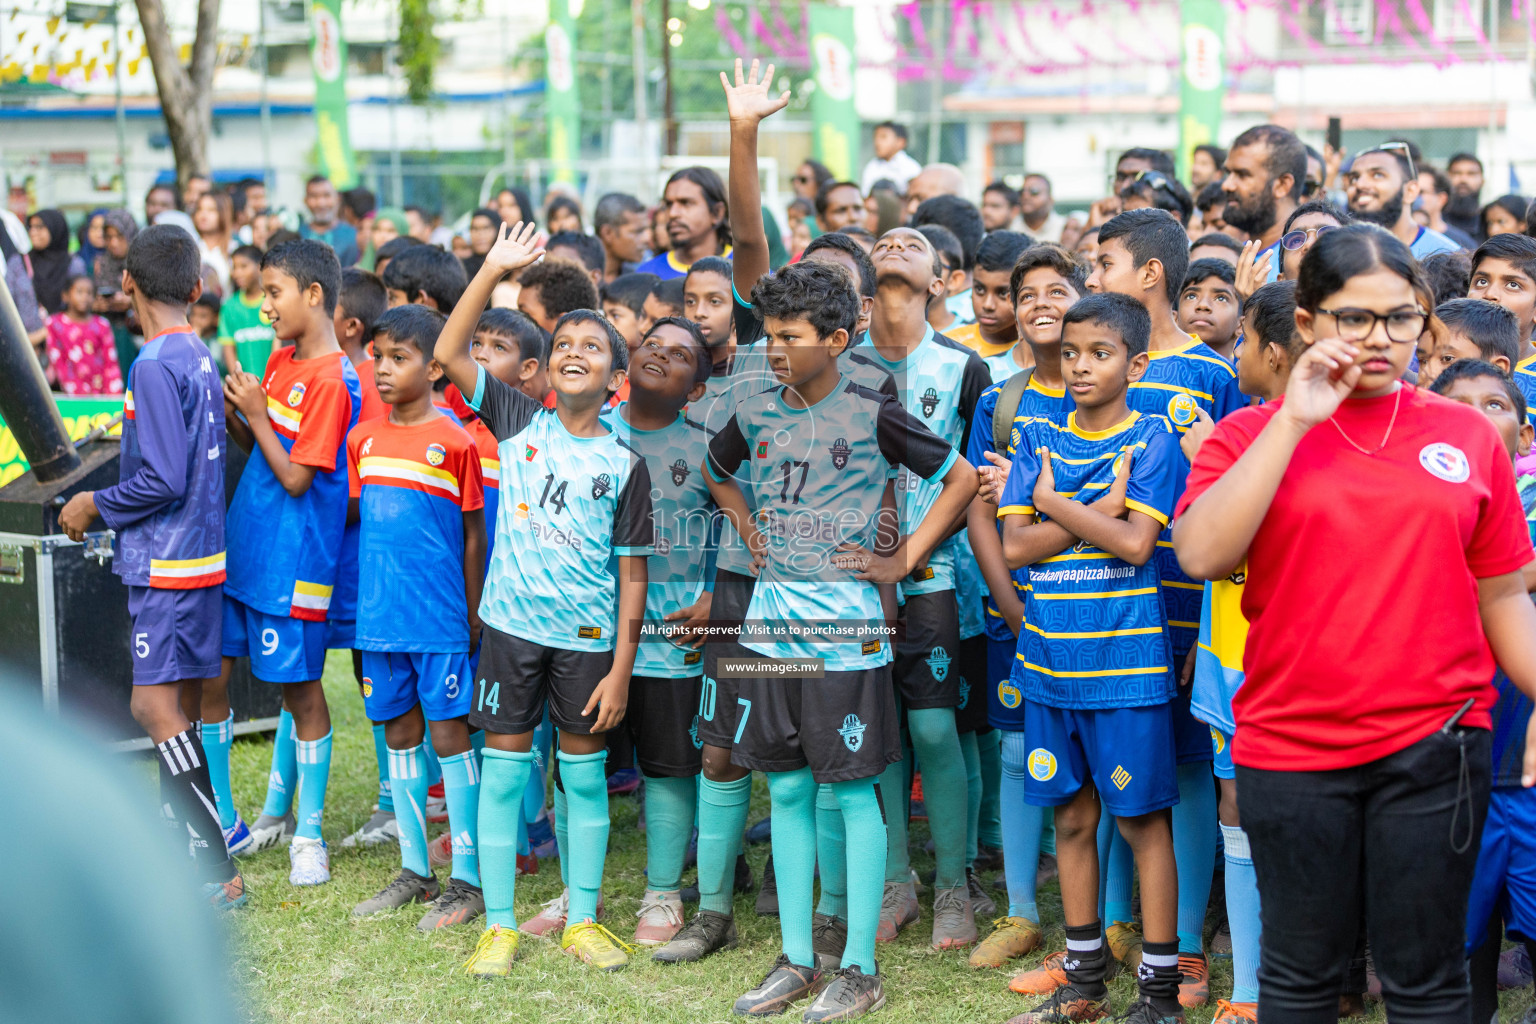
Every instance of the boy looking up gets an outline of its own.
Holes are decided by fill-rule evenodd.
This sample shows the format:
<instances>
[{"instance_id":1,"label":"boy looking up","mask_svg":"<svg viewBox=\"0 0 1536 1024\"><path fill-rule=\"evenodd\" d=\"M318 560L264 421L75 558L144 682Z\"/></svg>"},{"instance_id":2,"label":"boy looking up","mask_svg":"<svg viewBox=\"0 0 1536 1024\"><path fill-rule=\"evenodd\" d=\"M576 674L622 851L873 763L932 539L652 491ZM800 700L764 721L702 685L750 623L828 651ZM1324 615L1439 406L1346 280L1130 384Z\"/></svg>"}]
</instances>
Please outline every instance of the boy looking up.
<instances>
[{"instance_id":1,"label":"boy looking up","mask_svg":"<svg viewBox=\"0 0 1536 1024\"><path fill-rule=\"evenodd\" d=\"M1101 799L1134 852L1141 879L1145 942L1138 979L1141 995L1126 1019L1146 1023L1184 1019L1178 998L1177 877L1168 810L1178 799L1169 704L1175 689L1152 553L1174 507L1184 467L1166 419L1130 410L1126 388L1146 371L1150 320L1142 305L1122 295L1101 295L1079 301L1064 317L1061 362L1076 408L1061 425L1041 418L1024 424L998 512L1007 564L1030 569L1025 616L1031 628L1022 635L1010 679L1024 697L1026 733L1033 744L1024 798L1037 806L1054 806L1068 951L1063 966L1066 983L1021 1020L1039 1022L1094 1020L1107 1011L1109 953L1098 915L1098 823ZM1086 500L1102 493L1106 502L1096 507ZM1108 629L1112 638L1083 639Z\"/></svg>"},{"instance_id":2,"label":"boy looking up","mask_svg":"<svg viewBox=\"0 0 1536 1024\"><path fill-rule=\"evenodd\" d=\"M217 378L206 345L187 328L186 308L201 292L199 251L188 234L172 226L152 226L139 233L128 250L121 285L148 340L130 368L126 395L119 484L73 495L59 514L60 527L77 542L97 517L117 534L113 569L128 588L134 655L131 712L156 746L162 788L189 837L192 854L203 879L203 899L219 910L245 904L244 882L227 849L248 844L248 832L229 800L216 806L210 774L221 769L228 790L227 744L222 769L213 765L182 707L196 703L204 679L218 675L218 637L225 566L224 491L225 425ZM222 717L210 723L220 742L233 723ZM223 835L217 817L230 819Z\"/></svg>"},{"instance_id":3,"label":"boy looking up","mask_svg":"<svg viewBox=\"0 0 1536 1024\"><path fill-rule=\"evenodd\" d=\"M744 619L765 624L768 634L742 638L745 648L770 659L820 658L826 669L822 678L749 677L740 679L740 713L731 758L737 765L768 772L783 952L761 983L736 1001L735 1013L751 1015L777 1014L823 987L813 946L811 896L816 852L817 784L828 784L836 797L846 831L847 940L836 978L805 1014L805 1020L848 1019L883 1006L885 993L873 956L886 847L877 782L883 768L900 760L899 725L887 668L893 655L883 636L885 614L875 584L896 582L925 561L974 493L970 466L893 399L849 382L838 366L861 303L846 273L819 261L802 261L759 280L752 301L765 320L770 365L781 386L745 399L711 444L706 466L712 494L752 552L765 562ZM887 555L875 555L875 526L891 468L900 465L939 488L927 517ZM761 509L750 508L735 478L746 474ZM848 627L847 635L821 631L834 622ZM957 886L964 899L963 866Z\"/></svg>"},{"instance_id":4,"label":"boy looking up","mask_svg":"<svg viewBox=\"0 0 1536 1024\"><path fill-rule=\"evenodd\" d=\"M1536 406L1536 353L1531 344L1532 331L1536 326L1536 238L1510 233L1489 238L1473 253L1471 283L1467 297L1493 302L1514 312L1519 322L1520 355L1515 364L1513 379L1526 398L1528 408Z\"/></svg>"},{"instance_id":5,"label":"boy looking up","mask_svg":"<svg viewBox=\"0 0 1536 1024\"><path fill-rule=\"evenodd\" d=\"M1419 348L1420 380L1431 384L1455 362L1465 359L1484 361L1498 367L1506 376L1510 375L1519 357L1521 342L1519 321L1512 310L1484 300L1474 299L1455 299L1436 306L1435 315L1447 328L1444 338L1438 342L1427 332Z\"/></svg>"},{"instance_id":6,"label":"boy looking up","mask_svg":"<svg viewBox=\"0 0 1536 1024\"><path fill-rule=\"evenodd\" d=\"M557 402L553 411L490 374L470 353L476 324L498 280L538 259L534 224L505 226L436 342L435 357L500 443L501 494L510 508L498 517L494 553L481 601L482 643L470 723L486 732L479 818L482 876L489 926L466 965L469 974L486 977L508 975L518 942L513 904L518 826L524 792L534 765L532 733L547 711L559 734L560 771L568 807L569 909L561 949L603 970L618 969L628 962L621 943L595 920L609 828L603 735L623 719L636 651L635 635L617 624L643 620L646 594L646 559L655 544L646 463L614 435L599 413L625 379L628 349L610 325L592 310L569 313L556 326L549 366Z\"/></svg>"},{"instance_id":7,"label":"boy looking up","mask_svg":"<svg viewBox=\"0 0 1536 1024\"><path fill-rule=\"evenodd\" d=\"M262 251L254 246L244 245L235 249L230 258L230 279L236 293L221 305L218 316L218 339L222 347L224 364L229 374L242 370L253 373L262 373L274 348L275 335L272 326L262 317L263 295L261 276Z\"/></svg>"},{"instance_id":8,"label":"boy looking up","mask_svg":"<svg viewBox=\"0 0 1536 1024\"><path fill-rule=\"evenodd\" d=\"M223 382L230 436L251 453L228 513L229 558L223 612L223 667L218 684L204 698L204 718L221 721L228 715L227 682L234 658L250 656L252 673L258 679L282 685L287 722L279 721L266 807L252 830L256 850L282 842L290 836L291 885L317 885L329 881L328 853L321 831L331 752L331 722L320 678L324 663L325 622L337 577L347 510L344 443L361 407L359 377L335 339L333 319L342 270L331 247L314 240L299 240L274 247L264 258L262 270L266 317L285 346L270 357L263 380L245 372L231 375ZM298 791L298 823L290 817L295 784Z\"/></svg>"},{"instance_id":9,"label":"boy looking up","mask_svg":"<svg viewBox=\"0 0 1536 1024\"><path fill-rule=\"evenodd\" d=\"M1018 232L999 230L986 235L977 250L971 293L974 322L950 329L946 334L984 358L995 357L1010 350L1018 341L1019 333L1009 292L1010 274L1017 259L1032 243L1028 236Z\"/></svg>"},{"instance_id":10,"label":"boy looking up","mask_svg":"<svg viewBox=\"0 0 1536 1024\"><path fill-rule=\"evenodd\" d=\"M384 725L391 790L396 799L402 870L380 893L354 907L353 916L367 916L418 901L433 903L417 927L424 931L469 921L484 913L475 845L480 775L466 725L473 689L469 654L479 638L478 612L486 546L480 463L473 441L452 416L433 406L433 385L442 371L430 354L443 323L441 314L412 304L385 312L373 330L374 373L381 398L391 409L385 417L357 425L347 437L350 489L361 527L356 643L362 654L367 717ZM444 776L454 863L447 887L440 891L429 864L425 831L427 791L425 736L428 729Z\"/></svg>"},{"instance_id":11,"label":"boy looking up","mask_svg":"<svg viewBox=\"0 0 1536 1024\"><path fill-rule=\"evenodd\" d=\"M1190 264L1178 300L1176 320L1181 329L1198 338L1229 362L1233 361L1242 319L1242 300L1235 289L1235 270L1228 262L1217 259L1201 259Z\"/></svg>"},{"instance_id":12,"label":"boy looking up","mask_svg":"<svg viewBox=\"0 0 1536 1024\"><path fill-rule=\"evenodd\" d=\"M918 229L939 254L939 272L930 291L930 297L925 309L926 320L935 330L944 333L964 326L967 321L952 311L949 301L953 289L965 289L969 279L963 269L963 249L959 240L952 231L940 224L927 224ZM968 316L973 314L967 297L966 304Z\"/></svg>"}]
</instances>

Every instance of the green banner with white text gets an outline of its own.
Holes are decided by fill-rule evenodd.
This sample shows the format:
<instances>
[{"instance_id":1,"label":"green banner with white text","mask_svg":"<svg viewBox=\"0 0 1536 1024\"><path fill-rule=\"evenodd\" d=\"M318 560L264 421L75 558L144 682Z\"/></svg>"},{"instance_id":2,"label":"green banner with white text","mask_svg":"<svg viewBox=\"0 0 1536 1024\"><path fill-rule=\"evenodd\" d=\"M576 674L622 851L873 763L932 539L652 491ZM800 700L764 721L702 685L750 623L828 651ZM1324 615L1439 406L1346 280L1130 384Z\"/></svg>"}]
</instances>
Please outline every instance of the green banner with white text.
<instances>
[{"instance_id":1,"label":"green banner with white text","mask_svg":"<svg viewBox=\"0 0 1536 1024\"><path fill-rule=\"evenodd\" d=\"M350 189L358 183L355 155L351 145L348 121L346 86L347 47L342 34L340 0L311 0L311 58L315 84L314 109L319 170L331 180L338 189Z\"/></svg>"},{"instance_id":2,"label":"green banner with white text","mask_svg":"<svg viewBox=\"0 0 1536 1024\"><path fill-rule=\"evenodd\" d=\"M859 149L860 122L854 100L854 13L852 9L816 3L808 7L810 44L815 84L811 105L815 156L840 180L857 180L856 165Z\"/></svg>"},{"instance_id":3,"label":"green banner with white text","mask_svg":"<svg viewBox=\"0 0 1536 1024\"><path fill-rule=\"evenodd\" d=\"M546 112L547 148L553 181L575 182L574 164L580 153L580 119L579 96L575 71L575 19L572 14L572 0L549 0L549 22L545 33L546 55Z\"/></svg>"},{"instance_id":4,"label":"green banner with white text","mask_svg":"<svg viewBox=\"0 0 1536 1024\"><path fill-rule=\"evenodd\" d=\"M1225 70L1224 54L1225 14L1222 0L1182 0L1179 143L1177 158L1177 171L1180 178L1187 180L1193 149L1199 145L1216 144L1222 117Z\"/></svg>"}]
</instances>

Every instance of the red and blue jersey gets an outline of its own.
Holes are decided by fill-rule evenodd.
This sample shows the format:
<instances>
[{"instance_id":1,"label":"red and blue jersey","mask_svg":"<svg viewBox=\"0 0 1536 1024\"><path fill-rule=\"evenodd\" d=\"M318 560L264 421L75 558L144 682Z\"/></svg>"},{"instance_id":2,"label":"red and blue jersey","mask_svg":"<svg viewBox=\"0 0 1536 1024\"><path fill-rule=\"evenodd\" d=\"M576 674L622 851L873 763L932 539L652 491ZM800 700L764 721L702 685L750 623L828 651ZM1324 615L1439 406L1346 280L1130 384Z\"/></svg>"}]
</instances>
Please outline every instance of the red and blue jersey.
<instances>
[{"instance_id":1,"label":"red and blue jersey","mask_svg":"<svg viewBox=\"0 0 1536 1024\"><path fill-rule=\"evenodd\" d=\"M498 442L484 422L477 417L465 425L476 447L481 471L484 495L484 514L487 538L486 567L488 571L494 544L496 519L499 508L500 486L500 460Z\"/></svg>"},{"instance_id":2,"label":"red and blue jersey","mask_svg":"<svg viewBox=\"0 0 1536 1024\"><path fill-rule=\"evenodd\" d=\"M359 500L360 533L356 648L375 652L452 653L469 651L468 613L463 572L464 546L463 513L484 507L480 457L473 440L451 414L441 414L423 423L403 427L385 418L358 425L347 437L347 463L351 496Z\"/></svg>"},{"instance_id":3,"label":"red and blue jersey","mask_svg":"<svg viewBox=\"0 0 1536 1024\"><path fill-rule=\"evenodd\" d=\"M228 513L229 554L226 593L251 608L269 614L314 621L326 620L337 581L348 503L344 442L361 409L360 380L350 361L341 352L305 360L294 359L294 347L284 347L270 357L264 378L268 419L292 463L316 469L312 485L297 498L287 493L258 447L251 452Z\"/></svg>"},{"instance_id":4,"label":"red and blue jersey","mask_svg":"<svg viewBox=\"0 0 1536 1024\"><path fill-rule=\"evenodd\" d=\"M148 340L131 368L125 397L119 484L95 492L94 501L104 523L117 533L114 570L127 585L169 589L198 589L217 585L225 581L224 469L226 440L224 406L217 372L212 365L207 345L184 325L163 331Z\"/></svg>"}]
</instances>

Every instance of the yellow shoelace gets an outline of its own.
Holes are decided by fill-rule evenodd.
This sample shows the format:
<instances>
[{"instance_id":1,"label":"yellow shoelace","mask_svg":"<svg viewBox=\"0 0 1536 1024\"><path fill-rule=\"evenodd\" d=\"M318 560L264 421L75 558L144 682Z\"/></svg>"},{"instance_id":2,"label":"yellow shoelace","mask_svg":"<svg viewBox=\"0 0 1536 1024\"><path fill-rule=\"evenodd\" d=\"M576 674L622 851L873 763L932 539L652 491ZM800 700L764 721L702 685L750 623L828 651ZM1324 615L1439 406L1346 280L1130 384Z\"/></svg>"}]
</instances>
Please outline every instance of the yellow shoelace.
<instances>
[{"instance_id":1,"label":"yellow shoelace","mask_svg":"<svg viewBox=\"0 0 1536 1024\"><path fill-rule=\"evenodd\" d=\"M595 951L592 945L604 939L627 954L634 953L636 948L624 942L599 923L588 921L570 926L569 945L590 953Z\"/></svg>"},{"instance_id":2,"label":"yellow shoelace","mask_svg":"<svg viewBox=\"0 0 1536 1024\"><path fill-rule=\"evenodd\" d=\"M473 967L483 959L489 959L494 952L500 952L496 948L499 943L509 944L514 954L517 946L517 934L515 930L506 930L493 926L482 934L472 955L463 967L467 974L471 972Z\"/></svg>"}]
</instances>

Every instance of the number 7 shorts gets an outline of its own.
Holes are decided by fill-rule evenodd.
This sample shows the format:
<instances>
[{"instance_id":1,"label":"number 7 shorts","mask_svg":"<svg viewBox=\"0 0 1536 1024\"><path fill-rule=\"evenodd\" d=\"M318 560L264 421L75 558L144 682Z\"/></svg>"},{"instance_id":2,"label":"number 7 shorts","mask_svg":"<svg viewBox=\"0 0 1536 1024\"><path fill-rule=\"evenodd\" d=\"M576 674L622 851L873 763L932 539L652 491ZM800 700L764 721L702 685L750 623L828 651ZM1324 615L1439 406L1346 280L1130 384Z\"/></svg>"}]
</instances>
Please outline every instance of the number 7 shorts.
<instances>
[{"instance_id":1,"label":"number 7 shorts","mask_svg":"<svg viewBox=\"0 0 1536 1024\"><path fill-rule=\"evenodd\" d=\"M253 676L265 682L281 684L307 682L320 679L324 668L326 623L262 613L225 594L223 601L223 625L222 654L227 657L249 657Z\"/></svg>"},{"instance_id":2,"label":"number 7 shorts","mask_svg":"<svg viewBox=\"0 0 1536 1024\"><path fill-rule=\"evenodd\" d=\"M809 766L817 783L841 782L876 777L889 765L901 759L900 733L889 664L875 668L846 671L827 671L821 678L744 678L737 686L738 717L731 760L737 766L767 772L793 771Z\"/></svg>"},{"instance_id":3,"label":"number 7 shorts","mask_svg":"<svg viewBox=\"0 0 1536 1024\"><path fill-rule=\"evenodd\" d=\"M128 605L132 624L133 680L135 685L153 685L218 676L220 669L220 637L222 585L192 589L167 589L129 586Z\"/></svg>"},{"instance_id":4,"label":"number 7 shorts","mask_svg":"<svg viewBox=\"0 0 1536 1024\"><path fill-rule=\"evenodd\" d=\"M399 717L419 704L428 721L443 721L467 715L471 706L471 679L468 653L378 652L361 651L363 676L362 687L367 716L371 721L382 722Z\"/></svg>"},{"instance_id":5,"label":"number 7 shorts","mask_svg":"<svg viewBox=\"0 0 1536 1024\"><path fill-rule=\"evenodd\" d=\"M530 732L541 723L547 702L551 722L560 729L575 734L591 734L600 708L583 717L582 711L598 684L612 668L613 651L583 652L545 646L484 626L469 715L470 726L494 733L512 735Z\"/></svg>"}]
</instances>

